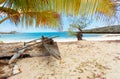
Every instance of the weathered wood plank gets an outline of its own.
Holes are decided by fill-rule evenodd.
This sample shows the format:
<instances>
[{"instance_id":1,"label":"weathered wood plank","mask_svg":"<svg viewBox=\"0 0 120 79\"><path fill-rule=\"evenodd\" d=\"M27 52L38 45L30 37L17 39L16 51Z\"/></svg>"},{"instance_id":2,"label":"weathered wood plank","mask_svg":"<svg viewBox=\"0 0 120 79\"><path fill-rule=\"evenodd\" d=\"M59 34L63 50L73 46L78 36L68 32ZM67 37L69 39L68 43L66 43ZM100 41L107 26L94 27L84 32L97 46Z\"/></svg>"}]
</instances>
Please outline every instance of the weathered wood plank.
<instances>
[{"instance_id":1,"label":"weathered wood plank","mask_svg":"<svg viewBox=\"0 0 120 79\"><path fill-rule=\"evenodd\" d=\"M56 46L47 44L45 43L43 43L43 45L50 54L51 55L57 59L61 60L59 59L61 59L60 53Z\"/></svg>"},{"instance_id":2,"label":"weathered wood plank","mask_svg":"<svg viewBox=\"0 0 120 79\"><path fill-rule=\"evenodd\" d=\"M5 56L11 57L10 56L14 56L10 59L9 64L10 64L15 61L18 58L27 50L28 51L28 48L31 48L32 49L35 46L39 45L40 46L41 45L45 46L44 48L48 51L49 50L49 52L52 56L56 57L58 59L62 58L60 57L60 54L55 52L59 52L57 50L53 48L54 47L54 45L51 45L50 48L48 49L49 45L55 42L52 40L52 38L55 38L59 36L51 37L51 38L47 38L46 36L45 39L43 39L41 38L42 41L39 42L34 42L35 40L31 41L25 44L24 44L25 46L19 48L19 47L16 50L13 50L13 51L8 51L9 52L3 53L1 54L1 56L0 57L2 57L4 59ZM55 53L55 54L50 53L52 52ZM45 45L42 44L45 43ZM37 38L36 40L38 40ZM16 51L17 53L15 53ZM31 43L31 42L33 42ZM12 52L14 52L12 53ZM8 54L10 54L8 55ZM10 52L11 52L11 53ZM15 53L15 54L14 53ZM3 54L3 55L2 54ZM14 54L14 55L13 55Z\"/></svg>"},{"instance_id":3,"label":"weathered wood plank","mask_svg":"<svg viewBox=\"0 0 120 79\"><path fill-rule=\"evenodd\" d=\"M37 42L37 43L29 45L23 46L24 47L17 50L19 51L15 51L18 53L15 53L11 59L10 59L8 64L11 64L13 62L23 54L28 48L33 46L37 44L41 44L42 46L42 43L41 42Z\"/></svg>"},{"instance_id":4,"label":"weathered wood plank","mask_svg":"<svg viewBox=\"0 0 120 79\"><path fill-rule=\"evenodd\" d=\"M26 49L22 49L22 50L17 51L16 55L15 53L14 56L10 59L8 64L10 64L16 60L21 54L23 54ZM24 48L26 47L28 46L24 46Z\"/></svg>"}]
</instances>

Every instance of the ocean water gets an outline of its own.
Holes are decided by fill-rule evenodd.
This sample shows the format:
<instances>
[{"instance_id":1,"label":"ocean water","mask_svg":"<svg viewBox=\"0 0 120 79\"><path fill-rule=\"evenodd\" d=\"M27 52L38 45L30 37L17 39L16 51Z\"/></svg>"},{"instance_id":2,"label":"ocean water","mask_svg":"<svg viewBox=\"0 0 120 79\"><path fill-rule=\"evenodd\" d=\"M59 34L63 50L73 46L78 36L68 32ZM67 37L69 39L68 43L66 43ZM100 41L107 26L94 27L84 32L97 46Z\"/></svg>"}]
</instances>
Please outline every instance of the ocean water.
<instances>
[{"instance_id":1,"label":"ocean water","mask_svg":"<svg viewBox=\"0 0 120 79\"><path fill-rule=\"evenodd\" d=\"M73 38L73 39L77 37L73 36L70 36L68 32L40 32L38 33L23 33L9 34L0 34L0 40L5 41L13 41L26 40L32 40L36 39L41 38L42 35L47 37L51 37L58 36L57 39L68 39ZM94 37L101 36L101 34L83 34L83 38L88 37L86 38L90 37Z\"/></svg>"}]
</instances>

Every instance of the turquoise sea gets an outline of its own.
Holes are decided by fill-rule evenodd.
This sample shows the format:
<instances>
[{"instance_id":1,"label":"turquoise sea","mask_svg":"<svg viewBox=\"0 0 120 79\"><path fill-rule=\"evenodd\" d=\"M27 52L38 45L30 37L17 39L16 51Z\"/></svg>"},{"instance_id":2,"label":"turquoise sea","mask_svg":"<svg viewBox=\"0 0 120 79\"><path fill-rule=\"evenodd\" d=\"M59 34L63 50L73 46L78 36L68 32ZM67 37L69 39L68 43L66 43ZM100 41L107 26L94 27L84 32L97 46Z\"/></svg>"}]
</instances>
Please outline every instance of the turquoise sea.
<instances>
[{"instance_id":1,"label":"turquoise sea","mask_svg":"<svg viewBox=\"0 0 120 79\"><path fill-rule=\"evenodd\" d=\"M0 34L0 40L4 40L5 41L10 40L8 41L12 41L16 40L14 41L21 40L32 40L36 39L41 38L42 35L48 37L50 37L59 36L56 38L61 39L73 38L77 38L74 36L70 36L68 32L40 32L38 33L23 33L9 34ZM94 37L101 36L101 34L83 34L83 38L88 37L86 38L90 37Z\"/></svg>"}]
</instances>

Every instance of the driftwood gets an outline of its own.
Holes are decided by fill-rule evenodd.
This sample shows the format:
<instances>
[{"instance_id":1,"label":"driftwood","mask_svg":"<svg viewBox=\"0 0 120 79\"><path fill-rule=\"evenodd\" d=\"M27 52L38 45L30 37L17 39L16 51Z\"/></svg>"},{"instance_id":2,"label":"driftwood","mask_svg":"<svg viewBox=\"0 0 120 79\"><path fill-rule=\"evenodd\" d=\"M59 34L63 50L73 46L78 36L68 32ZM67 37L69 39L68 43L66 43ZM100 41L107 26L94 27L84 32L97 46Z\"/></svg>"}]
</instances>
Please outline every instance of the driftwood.
<instances>
[{"instance_id":1,"label":"driftwood","mask_svg":"<svg viewBox=\"0 0 120 79\"><path fill-rule=\"evenodd\" d=\"M16 52L20 50L27 49L25 48L31 47L35 45L39 45L38 44L42 45L42 42L36 42L36 43L25 46L27 47L18 48L17 50L13 50L12 52ZM48 39L48 37L46 41L45 39L44 42L49 43L51 41L49 40ZM28 42L27 43L26 41L24 45L28 44L35 41L36 40ZM53 37L49 38L49 39L52 39L57 37L59 36L57 36ZM37 38L36 41L38 40ZM9 52L11 52L10 50ZM46 37L45 36L45 38L46 38ZM42 38L41 39L42 41ZM40 39L39 38L39 40L40 40Z\"/></svg>"},{"instance_id":2,"label":"driftwood","mask_svg":"<svg viewBox=\"0 0 120 79\"><path fill-rule=\"evenodd\" d=\"M55 49L57 48L53 45L51 45L44 43L43 44L43 45L50 54L51 55L57 59L61 59L60 52L59 53L58 49Z\"/></svg>"},{"instance_id":3,"label":"driftwood","mask_svg":"<svg viewBox=\"0 0 120 79\"><path fill-rule=\"evenodd\" d=\"M30 44L30 45L28 44L35 41L35 40L25 43L23 47L21 48L16 49L18 50L13 51L18 53L14 54L12 58L10 59L9 64L13 63L17 58L21 56L24 52L26 50L30 47L33 47L35 45L43 45L50 55L51 55L57 59L61 59L60 54L58 50L59 49L56 49L53 43L55 42L51 39L56 37L49 38L45 37L42 37L41 41L42 40L41 42L35 42L34 44ZM38 39L37 38L37 40L38 40Z\"/></svg>"},{"instance_id":4,"label":"driftwood","mask_svg":"<svg viewBox=\"0 0 120 79\"><path fill-rule=\"evenodd\" d=\"M24 47L27 43L28 47L27 45L27 47L17 48L13 50L7 52L4 54L13 53L14 53L18 51L19 50L25 49L29 47L31 47L40 43L42 42L37 42L35 41L41 40L39 41L41 41L42 38L39 38L28 42L24 42ZM37 43L34 43L35 44L28 45L28 44L32 43L32 42L36 42ZM55 38L59 36L53 36L55 37L51 37L51 38Z\"/></svg>"},{"instance_id":5,"label":"driftwood","mask_svg":"<svg viewBox=\"0 0 120 79\"><path fill-rule=\"evenodd\" d=\"M60 53L58 49L54 44L54 43L53 39L47 38L42 37L42 43L45 48L48 52L48 53L57 59L61 59ZM46 41L47 41L47 42L46 43Z\"/></svg>"},{"instance_id":6,"label":"driftwood","mask_svg":"<svg viewBox=\"0 0 120 79\"><path fill-rule=\"evenodd\" d=\"M9 60L9 64L11 64L13 62L19 57L30 47L32 47L37 44L41 44L42 46L42 43L40 42L36 42L38 43L32 44L28 46L27 45L22 48L20 48L17 50L16 51L17 53L13 55L13 57Z\"/></svg>"},{"instance_id":7,"label":"driftwood","mask_svg":"<svg viewBox=\"0 0 120 79\"><path fill-rule=\"evenodd\" d=\"M15 58L17 58L22 54L23 54L26 49L23 49L18 51L17 52L11 59L10 59L8 64L10 64L14 61L17 59ZM26 46L24 46L24 48L28 47Z\"/></svg>"},{"instance_id":8,"label":"driftwood","mask_svg":"<svg viewBox=\"0 0 120 79\"><path fill-rule=\"evenodd\" d=\"M18 52L14 54L13 52L12 55L8 56L5 56L1 57L0 56L0 62L3 61L1 64L5 64L4 63L7 65L4 67L7 67L9 63L10 65L8 66L12 65L16 66L15 65L10 63L13 63L18 57L19 59L22 54L22 57L32 57L30 55L25 53L24 55L24 53L27 49L28 51L30 47L31 48L35 46L39 46L37 45L42 46L43 46L44 49L47 50L49 55L55 57L57 59L61 59L60 53L56 43L51 39L56 37L48 38L45 37L41 39L41 42L34 42L35 40L25 43L23 47L19 48L18 48L15 50L12 51L16 52ZM4 69L2 68L5 66L1 66L0 69L1 70L0 73L1 72L2 72L2 70L4 72L2 73L1 73L0 74L0 79L6 79L10 76L14 75L13 72L14 74L13 68L14 70L14 67L8 67L7 71L5 73L4 70L1 69ZM5 59L3 60L1 60L1 59ZM6 63L5 61L6 59ZM10 69L12 68L12 70Z\"/></svg>"}]
</instances>

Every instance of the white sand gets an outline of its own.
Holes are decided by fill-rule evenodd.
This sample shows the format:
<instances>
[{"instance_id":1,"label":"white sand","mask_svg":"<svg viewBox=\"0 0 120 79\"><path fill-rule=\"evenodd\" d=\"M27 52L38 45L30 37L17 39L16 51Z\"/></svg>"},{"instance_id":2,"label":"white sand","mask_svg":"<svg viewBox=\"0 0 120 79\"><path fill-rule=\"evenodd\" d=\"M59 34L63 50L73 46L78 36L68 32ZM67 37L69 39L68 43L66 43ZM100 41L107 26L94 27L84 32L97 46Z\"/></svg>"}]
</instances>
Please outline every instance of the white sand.
<instances>
[{"instance_id":1,"label":"white sand","mask_svg":"<svg viewBox=\"0 0 120 79\"><path fill-rule=\"evenodd\" d=\"M101 41L114 40L120 40L120 34L105 34L105 35L98 37L85 38L83 38L87 40L90 41L88 40L95 41Z\"/></svg>"},{"instance_id":2,"label":"white sand","mask_svg":"<svg viewBox=\"0 0 120 79\"><path fill-rule=\"evenodd\" d=\"M17 60L17 61L16 65L20 68L22 72L19 74L10 77L7 79L120 79L120 42L115 42L117 40L120 40L120 36L119 34L117 35L111 34L113 35L107 35L99 37L93 38L84 38L85 40L83 41L77 41L77 39L64 39L59 40L55 39L55 41L60 41L57 43L62 59L63 60L57 60L54 58L50 56L51 57L40 57L26 58ZM29 51L34 54L34 53L38 52L39 53L38 49L34 48L34 50ZM5 47L8 49L11 47L7 47L8 45L3 43L5 45L7 45L1 48L5 50L6 50ZM104 42L108 40L115 40L114 42L106 42ZM84 41L86 40L90 40L88 41ZM11 46L12 49L12 44ZM8 42L10 42L9 40ZM0 45L2 46L2 44ZM65 42L66 41L68 42ZM71 41L73 42L70 42Z\"/></svg>"},{"instance_id":3,"label":"white sand","mask_svg":"<svg viewBox=\"0 0 120 79\"><path fill-rule=\"evenodd\" d=\"M97 37L87 37L89 38L85 37L84 36L83 40L94 41L103 41L107 40L105 41L110 40L120 40L120 34L105 34L105 35ZM55 38L54 40L57 42L72 42L77 41L77 38ZM7 43L20 42L27 42L32 40L6 40L8 41L4 41L2 42Z\"/></svg>"},{"instance_id":4,"label":"white sand","mask_svg":"<svg viewBox=\"0 0 120 79\"><path fill-rule=\"evenodd\" d=\"M86 41L78 41L76 42L69 42L57 43L62 59L63 60L57 60L54 58L50 56L51 57L37 57L29 58L19 59L16 64L20 68L22 72L21 73L14 76L9 77L8 79L120 79L120 42L104 42ZM33 51L33 53L35 52L37 51Z\"/></svg>"}]
</instances>

